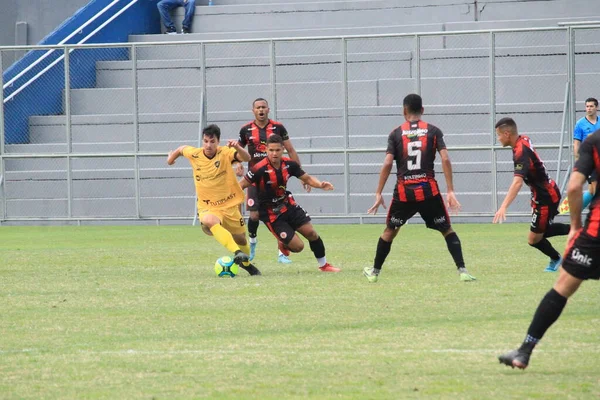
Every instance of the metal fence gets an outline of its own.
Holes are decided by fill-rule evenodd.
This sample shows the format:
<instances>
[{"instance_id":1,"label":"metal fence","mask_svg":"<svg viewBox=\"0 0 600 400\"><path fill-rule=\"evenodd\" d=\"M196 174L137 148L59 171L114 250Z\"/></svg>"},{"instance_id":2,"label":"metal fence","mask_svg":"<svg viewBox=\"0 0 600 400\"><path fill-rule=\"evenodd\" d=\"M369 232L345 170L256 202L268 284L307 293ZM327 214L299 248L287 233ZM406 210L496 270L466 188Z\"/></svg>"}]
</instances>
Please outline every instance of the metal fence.
<instances>
[{"instance_id":1,"label":"metal fence","mask_svg":"<svg viewBox=\"0 0 600 400\"><path fill-rule=\"evenodd\" d=\"M600 73L597 25L544 29L502 30L389 35L230 41L132 43L108 45L68 45L0 48L0 60L28 51L37 53L40 61L23 70L3 70L0 116L0 221L19 223L50 221L73 223L107 221L184 221L193 219L195 196L190 167L183 159L173 167L166 166L166 153L182 144L198 145L200 126L216 122L223 130L223 139L236 138L241 126L252 119L251 104L258 96L270 100L271 118L283 122L308 172L335 184L335 192L303 194L299 185L291 186L298 200L315 217L328 220L363 221L372 202L389 132L402 122L402 97L411 92L421 93L425 104L425 120L442 128L454 167L454 186L466 217L492 217L512 181L512 152L497 145L494 130L495 120L505 116L515 117L521 132L531 137L552 176L563 187L572 163L572 128L583 110L584 98L598 96ZM524 190L510 210L515 217L529 214L529 194ZM391 176L384 192L389 200L395 180ZM441 187L445 187L441 166L437 165Z\"/></svg>"}]
</instances>

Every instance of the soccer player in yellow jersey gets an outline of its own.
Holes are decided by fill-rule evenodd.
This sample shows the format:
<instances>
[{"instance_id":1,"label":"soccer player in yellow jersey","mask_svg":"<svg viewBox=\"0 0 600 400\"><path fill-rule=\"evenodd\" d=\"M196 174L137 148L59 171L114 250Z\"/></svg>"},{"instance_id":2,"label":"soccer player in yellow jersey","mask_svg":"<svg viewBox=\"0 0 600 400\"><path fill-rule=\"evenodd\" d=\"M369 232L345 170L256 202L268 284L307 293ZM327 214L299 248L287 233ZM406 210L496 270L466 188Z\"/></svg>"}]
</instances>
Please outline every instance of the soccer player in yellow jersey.
<instances>
[{"instance_id":1,"label":"soccer player in yellow jersey","mask_svg":"<svg viewBox=\"0 0 600 400\"><path fill-rule=\"evenodd\" d=\"M249 263L249 246L247 241L244 220L240 212L239 206L244 200L244 196L231 165L235 162L249 161L251 157L247 151L235 140L230 140L227 146L219 146L220 136L220 128L214 124L206 127L202 132L203 142L202 148L183 145L168 154L167 164L172 165L179 156L183 156L188 159L192 167L196 190L198 215L202 228L205 233L214 237L217 241L234 254L234 261L251 275L261 275L260 271L253 265Z\"/></svg>"}]
</instances>

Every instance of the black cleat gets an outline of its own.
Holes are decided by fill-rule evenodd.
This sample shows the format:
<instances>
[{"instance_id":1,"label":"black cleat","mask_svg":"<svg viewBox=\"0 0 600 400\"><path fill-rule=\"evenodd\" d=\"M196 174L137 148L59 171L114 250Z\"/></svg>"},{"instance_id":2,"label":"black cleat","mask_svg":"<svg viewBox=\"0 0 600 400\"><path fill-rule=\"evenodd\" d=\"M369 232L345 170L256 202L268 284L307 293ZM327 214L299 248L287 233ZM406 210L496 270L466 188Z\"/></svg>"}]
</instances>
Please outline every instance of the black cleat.
<instances>
[{"instance_id":1,"label":"black cleat","mask_svg":"<svg viewBox=\"0 0 600 400\"><path fill-rule=\"evenodd\" d=\"M243 269L247 271L251 276L258 275L262 275L260 271L252 264L247 265L249 266L239 265L242 269Z\"/></svg>"},{"instance_id":2,"label":"black cleat","mask_svg":"<svg viewBox=\"0 0 600 400\"><path fill-rule=\"evenodd\" d=\"M509 352L505 354L498 356L499 362L511 367L512 368L516 367L520 369L524 369L527 368L531 354L527 352L517 349Z\"/></svg>"},{"instance_id":3,"label":"black cleat","mask_svg":"<svg viewBox=\"0 0 600 400\"><path fill-rule=\"evenodd\" d=\"M241 251L236 251L235 255L234 256L234 262L240 266L243 267L243 263L247 263L249 260L249 256L243 252Z\"/></svg>"}]
</instances>

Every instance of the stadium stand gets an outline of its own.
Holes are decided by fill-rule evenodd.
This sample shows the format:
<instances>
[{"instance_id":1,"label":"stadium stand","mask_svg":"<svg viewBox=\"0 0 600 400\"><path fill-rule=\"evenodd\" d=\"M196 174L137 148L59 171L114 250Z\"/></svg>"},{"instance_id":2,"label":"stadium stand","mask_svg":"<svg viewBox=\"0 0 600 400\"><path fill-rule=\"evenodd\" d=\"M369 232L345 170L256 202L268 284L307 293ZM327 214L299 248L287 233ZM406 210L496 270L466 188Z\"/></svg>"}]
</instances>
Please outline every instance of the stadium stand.
<instances>
[{"instance_id":1,"label":"stadium stand","mask_svg":"<svg viewBox=\"0 0 600 400\"><path fill-rule=\"evenodd\" d=\"M137 135L139 152L165 152L182 143L197 144L202 78L200 45L182 43L191 40L269 39L326 36L432 32L556 26L565 20L583 21L590 19L572 2L557 2L481 1L477 12L472 5L448 0L399 2L390 0L301 2L280 0L217 1L215 7L198 6L190 35L131 35L129 41L142 43L136 54L139 109L133 110L132 59L96 61L94 86L70 90L72 153L118 153L135 151ZM370 204L382 157L388 133L401 122L401 101L405 94L415 90L415 58L420 57L421 93L425 99L427 120L443 128L448 146L490 145L493 139L490 119L489 34L470 34L422 37L420 54L415 54L414 37L388 38L358 38L348 42L348 110L349 148L374 149L371 153L350 154L350 213L364 213ZM30 218L191 216L194 203L188 165L167 170L162 156L129 157L118 155L111 157L88 157L24 159L5 159L6 216ZM317 150L300 156L310 173L332 182L339 190L332 193L303 195L299 188L292 188L311 215L344 213L344 154L324 154L324 150L344 147L343 96L340 40L276 41L277 79L277 118L286 125L298 150ZM504 32L496 34L495 91L497 117L513 115L536 144L554 144L559 141L567 75L567 44L564 30L521 33ZM255 97L271 98L269 42L208 44L206 48L206 84L208 120L221 126L227 139L235 137L241 125L251 119L250 104ZM452 150L456 186L465 211L473 213L491 212L491 151ZM68 150L64 115L30 115L28 143L6 144L6 154L62 153ZM590 66L600 47L592 34L578 37L577 48L581 55L576 93L585 93L588 86L598 87L600 73ZM509 151L498 152L498 187L507 188L512 175ZM556 150L540 150L552 175L557 167ZM527 210L527 196L525 192L519 210ZM67 170L70 163L72 187L68 188ZM70 210L65 195L70 191L73 199ZM134 111L138 111L137 134L134 129ZM136 188L136 164L139 168L140 185ZM183 10L178 8L175 20L181 22ZM170 46L146 45L156 42L169 42ZM536 15L536 19L518 19L524 15ZM141 202L136 206L136 190Z\"/></svg>"}]
</instances>

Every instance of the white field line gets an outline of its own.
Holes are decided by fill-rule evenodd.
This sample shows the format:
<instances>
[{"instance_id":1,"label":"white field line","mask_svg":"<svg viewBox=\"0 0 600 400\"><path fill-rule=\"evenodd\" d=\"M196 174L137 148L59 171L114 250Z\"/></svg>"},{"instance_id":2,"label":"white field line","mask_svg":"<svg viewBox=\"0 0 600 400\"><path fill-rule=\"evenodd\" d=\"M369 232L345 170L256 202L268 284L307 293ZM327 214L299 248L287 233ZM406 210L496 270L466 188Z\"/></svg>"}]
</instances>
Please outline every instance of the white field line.
<instances>
[{"instance_id":1,"label":"white field line","mask_svg":"<svg viewBox=\"0 0 600 400\"><path fill-rule=\"evenodd\" d=\"M193 349L171 350L144 350L128 349L126 350L103 351L85 350L81 350L71 354L108 355L126 356L145 355L186 355L209 354L252 354L265 353L264 349L250 350L228 350L224 349L212 350L199 350ZM452 348L446 349L399 349L396 353L414 353L418 354L439 353L490 354L499 354L508 351L509 347L502 349L456 349ZM600 353L600 348L590 349L585 349L578 350L562 349L550 350L536 349L536 353L577 353L581 352L590 353ZM45 349L15 349L13 350L0 350L0 354L42 353L53 353ZM277 353L284 355L307 354L306 350L300 351L282 351ZM326 350L322 351L307 351L313 354L327 354L340 353L335 351ZM365 351L365 355L373 353ZM352 350L353 354L357 352ZM65 355L63 352L59 354Z\"/></svg>"}]
</instances>

